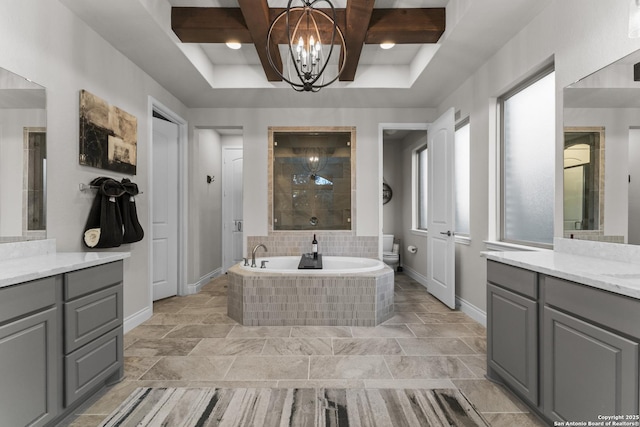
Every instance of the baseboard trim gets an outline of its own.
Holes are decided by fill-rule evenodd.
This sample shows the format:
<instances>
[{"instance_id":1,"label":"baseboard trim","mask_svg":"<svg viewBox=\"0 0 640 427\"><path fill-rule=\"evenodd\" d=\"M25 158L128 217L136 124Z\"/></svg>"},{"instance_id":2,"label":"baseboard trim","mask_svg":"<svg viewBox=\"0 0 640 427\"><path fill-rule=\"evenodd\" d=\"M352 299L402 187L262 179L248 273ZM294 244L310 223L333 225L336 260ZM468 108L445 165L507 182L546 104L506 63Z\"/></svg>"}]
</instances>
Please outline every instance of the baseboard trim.
<instances>
[{"instance_id":1,"label":"baseboard trim","mask_svg":"<svg viewBox=\"0 0 640 427\"><path fill-rule=\"evenodd\" d=\"M466 314L474 320L486 327L486 312L482 310L465 300L456 296L456 307L461 311Z\"/></svg>"},{"instance_id":2,"label":"baseboard trim","mask_svg":"<svg viewBox=\"0 0 640 427\"><path fill-rule=\"evenodd\" d=\"M461 298L456 295L456 308L470 317L479 323L486 327L486 313L477 307L465 300ZM427 289L427 277L406 266L403 266L404 274L410 277L419 283Z\"/></svg>"},{"instance_id":3,"label":"baseboard trim","mask_svg":"<svg viewBox=\"0 0 640 427\"><path fill-rule=\"evenodd\" d=\"M123 331L125 334L136 327L152 317L153 313L153 309L152 306L148 306L134 314L124 319L123 326Z\"/></svg>"},{"instance_id":4,"label":"baseboard trim","mask_svg":"<svg viewBox=\"0 0 640 427\"><path fill-rule=\"evenodd\" d=\"M186 289L186 295L196 294L200 292L201 288L206 284L212 279L222 275L222 268L220 267L215 270L201 277L196 283L192 284L187 284Z\"/></svg>"}]
</instances>

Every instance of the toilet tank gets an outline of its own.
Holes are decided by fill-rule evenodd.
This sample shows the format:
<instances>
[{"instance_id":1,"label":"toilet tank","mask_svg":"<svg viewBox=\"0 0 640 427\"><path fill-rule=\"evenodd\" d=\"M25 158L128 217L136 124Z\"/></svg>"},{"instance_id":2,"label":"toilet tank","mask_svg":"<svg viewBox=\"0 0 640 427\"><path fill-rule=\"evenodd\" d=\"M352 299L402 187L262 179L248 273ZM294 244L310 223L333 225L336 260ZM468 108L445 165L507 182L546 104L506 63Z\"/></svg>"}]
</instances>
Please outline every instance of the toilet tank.
<instances>
[{"instance_id":1,"label":"toilet tank","mask_svg":"<svg viewBox=\"0 0 640 427\"><path fill-rule=\"evenodd\" d=\"M394 235L384 234L383 235L383 252L392 252L394 239Z\"/></svg>"}]
</instances>

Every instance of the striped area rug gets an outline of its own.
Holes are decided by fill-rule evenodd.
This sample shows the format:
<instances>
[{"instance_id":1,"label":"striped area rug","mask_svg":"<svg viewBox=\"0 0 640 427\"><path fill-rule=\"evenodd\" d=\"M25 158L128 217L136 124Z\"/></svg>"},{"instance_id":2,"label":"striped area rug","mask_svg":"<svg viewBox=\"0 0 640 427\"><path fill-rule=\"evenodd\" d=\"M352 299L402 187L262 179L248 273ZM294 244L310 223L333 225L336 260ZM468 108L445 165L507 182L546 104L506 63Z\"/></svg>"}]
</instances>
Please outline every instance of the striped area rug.
<instances>
[{"instance_id":1,"label":"striped area rug","mask_svg":"<svg viewBox=\"0 0 640 427\"><path fill-rule=\"evenodd\" d=\"M298 388L294 389L256 388L138 388L121 404L119 408L102 422L101 427L134 426L205 427L209 426L310 427L330 426L337 427L355 426L362 427L410 426L484 426L488 425L459 391L455 389L329 389Z\"/></svg>"}]
</instances>

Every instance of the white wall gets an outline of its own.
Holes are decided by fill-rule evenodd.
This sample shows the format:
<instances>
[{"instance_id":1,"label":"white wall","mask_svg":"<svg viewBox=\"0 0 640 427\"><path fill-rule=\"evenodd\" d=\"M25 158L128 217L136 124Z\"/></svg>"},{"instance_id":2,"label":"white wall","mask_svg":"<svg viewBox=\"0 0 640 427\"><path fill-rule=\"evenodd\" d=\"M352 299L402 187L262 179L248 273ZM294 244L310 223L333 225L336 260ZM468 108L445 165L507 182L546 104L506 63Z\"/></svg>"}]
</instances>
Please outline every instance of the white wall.
<instances>
[{"instance_id":1,"label":"white wall","mask_svg":"<svg viewBox=\"0 0 640 427\"><path fill-rule=\"evenodd\" d=\"M260 109L194 109L190 111L191 125L197 127L228 127L235 126L243 128L244 210L245 232L245 248L242 252L246 252L246 236L263 236L268 234L267 167L268 126L356 126L356 214L354 227L357 236L379 236L382 231L382 223L380 219L381 203L379 160L379 123L412 123L429 122L434 119L434 109L286 109L262 108Z\"/></svg>"},{"instance_id":2,"label":"white wall","mask_svg":"<svg viewBox=\"0 0 640 427\"><path fill-rule=\"evenodd\" d=\"M0 109L0 192L2 199L0 205L0 236L22 236L23 231L23 176L26 163L24 156L24 127L44 127L46 123L46 111L41 109Z\"/></svg>"},{"instance_id":3,"label":"white wall","mask_svg":"<svg viewBox=\"0 0 640 427\"><path fill-rule=\"evenodd\" d=\"M47 0L9 0L0 2L0 66L40 84L47 89L47 145L48 169L47 236L56 239L58 251L84 251L81 236L94 193L80 193L79 183L89 183L94 177L104 175L121 179L122 175L78 165L79 91L85 89L137 117L138 131L137 176L130 177L144 193L136 199L139 218L147 234L143 241L118 248L113 251L131 251L131 257L125 261L124 282L124 316L129 318L150 308L149 275L149 196L152 192L149 180L149 155L150 125L148 105L150 95L185 118L187 111L183 105L57 1Z\"/></svg>"},{"instance_id":4,"label":"white wall","mask_svg":"<svg viewBox=\"0 0 640 427\"><path fill-rule=\"evenodd\" d=\"M474 74L468 81L452 94L437 109L442 112L451 107L461 110L463 117L469 114L471 138L470 156L472 160L470 175L471 185L470 217L471 241L469 246L457 245L457 296L481 310L486 310L486 262L480 252L486 249L484 241L496 238L497 183L495 173L497 135L495 109L495 99L551 59L555 59L557 100L556 111L556 185L554 223L556 236L562 235L562 104L562 88L571 83L640 48L640 39L630 40L627 36L628 14L628 1L604 2L596 0L555 0Z\"/></svg>"}]
</instances>

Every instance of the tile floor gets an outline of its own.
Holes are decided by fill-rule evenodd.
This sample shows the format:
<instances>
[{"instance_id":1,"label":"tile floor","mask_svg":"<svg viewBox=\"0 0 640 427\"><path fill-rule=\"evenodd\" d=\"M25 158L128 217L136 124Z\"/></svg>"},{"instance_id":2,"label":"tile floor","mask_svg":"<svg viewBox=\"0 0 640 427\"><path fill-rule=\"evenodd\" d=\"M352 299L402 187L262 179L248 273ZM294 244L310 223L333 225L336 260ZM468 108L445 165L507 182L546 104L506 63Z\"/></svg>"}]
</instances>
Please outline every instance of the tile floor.
<instances>
[{"instance_id":1,"label":"tile floor","mask_svg":"<svg viewBox=\"0 0 640 427\"><path fill-rule=\"evenodd\" d=\"M395 281L396 315L379 327L243 327L226 316L226 275L209 282L197 295L169 298L155 303L153 317L125 335L125 376L123 380L77 410L78 416L61 424L76 427L96 426L138 386L281 387L459 388L493 426L543 426L509 391L484 379L486 359L486 329L463 313L451 310L427 293L423 286L403 274L397 274Z\"/></svg>"}]
</instances>

